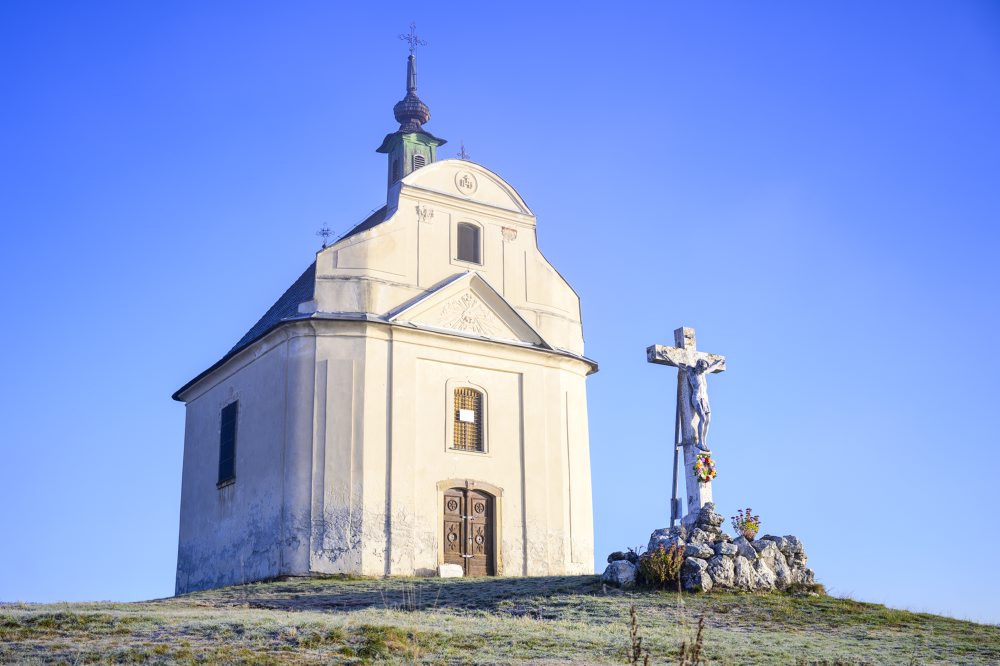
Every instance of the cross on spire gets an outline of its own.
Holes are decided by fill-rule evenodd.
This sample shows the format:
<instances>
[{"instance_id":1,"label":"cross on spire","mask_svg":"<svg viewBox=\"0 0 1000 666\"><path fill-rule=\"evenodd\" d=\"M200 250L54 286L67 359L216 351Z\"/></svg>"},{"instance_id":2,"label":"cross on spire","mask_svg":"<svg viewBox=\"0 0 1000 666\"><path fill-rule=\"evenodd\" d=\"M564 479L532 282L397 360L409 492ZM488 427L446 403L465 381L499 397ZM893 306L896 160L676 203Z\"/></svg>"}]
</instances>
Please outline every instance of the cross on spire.
<instances>
[{"instance_id":1,"label":"cross on spire","mask_svg":"<svg viewBox=\"0 0 1000 666\"><path fill-rule=\"evenodd\" d=\"M465 151L464 141L461 141L460 146L460 150L457 154L457 158L464 160L470 160L471 156Z\"/></svg>"},{"instance_id":2,"label":"cross on spire","mask_svg":"<svg viewBox=\"0 0 1000 666\"><path fill-rule=\"evenodd\" d=\"M416 31L416 26L415 22L411 22L409 28L409 34L400 34L399 39L409 42L409 51L411 56L414 56L418 46L426 46L427 42L419 38Z\"/></svg>"},{"instance_id":3,"label":"cross on spire","mask_svg":"<svg viewBox=\"0 0 1000 666\"><path fill-rule=\"evenodd\" d=\"M323 238L323 242L322 246L324 249L327 247L329 239L334 233L328 226L329 225L324 225L320 230L316 232L316 235Z\"/></svg>"}]
</instances>

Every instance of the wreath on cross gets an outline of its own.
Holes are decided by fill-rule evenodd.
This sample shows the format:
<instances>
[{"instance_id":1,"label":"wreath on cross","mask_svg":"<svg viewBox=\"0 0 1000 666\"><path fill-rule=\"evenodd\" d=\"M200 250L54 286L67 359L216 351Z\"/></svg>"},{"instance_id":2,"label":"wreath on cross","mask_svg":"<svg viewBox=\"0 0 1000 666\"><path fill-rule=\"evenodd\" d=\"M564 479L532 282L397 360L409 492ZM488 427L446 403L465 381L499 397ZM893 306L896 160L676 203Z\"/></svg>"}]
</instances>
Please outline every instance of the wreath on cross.
<instances>
[{"instance_id":1,"label":"wreath on cross","mask_svg":"<svg viewBox=\"0 0 1000 666\"><path fill-rule=\"evenodd\" d=\"M699 454L694 465L694 470L700 483L706 483L715 478L717 474L714 460L707 454Z\"/></svg>"}]
</instances>

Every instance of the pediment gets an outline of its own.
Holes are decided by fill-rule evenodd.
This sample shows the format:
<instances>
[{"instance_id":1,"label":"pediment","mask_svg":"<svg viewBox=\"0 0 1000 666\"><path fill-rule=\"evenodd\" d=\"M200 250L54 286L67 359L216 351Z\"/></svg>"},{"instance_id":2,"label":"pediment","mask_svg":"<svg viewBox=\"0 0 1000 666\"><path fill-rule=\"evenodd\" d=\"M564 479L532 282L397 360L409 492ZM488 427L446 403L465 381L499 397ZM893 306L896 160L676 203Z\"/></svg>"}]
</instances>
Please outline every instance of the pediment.
<instances>
[{"instance_id":1,"label":"pediment","mask_svg":"<svg viewBox=\"0 0 1000 666\"><path fill-rule=\"evenodd\" d=\"M419 328L507 342L517 343L551 349L538 332L494 289L477 273L469 272L454 277L436 289L401 307L387 316L388 321L410 324Z\"/></svg>"}]
</instances>

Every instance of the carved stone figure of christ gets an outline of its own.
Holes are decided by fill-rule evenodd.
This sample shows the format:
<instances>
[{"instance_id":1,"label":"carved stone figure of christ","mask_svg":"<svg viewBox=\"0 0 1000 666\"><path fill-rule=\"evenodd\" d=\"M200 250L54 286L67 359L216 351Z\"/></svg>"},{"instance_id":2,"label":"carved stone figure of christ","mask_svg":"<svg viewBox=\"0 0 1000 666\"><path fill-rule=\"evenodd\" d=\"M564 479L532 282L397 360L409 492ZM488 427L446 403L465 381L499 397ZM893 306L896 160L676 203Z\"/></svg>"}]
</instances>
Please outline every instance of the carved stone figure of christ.
<instances>
[{"instance_id":1,"label":"carved stone figure of christ","mask_svg":"<svg viewBox=\"0 0 1000 666\"><path fill-rule=\"evenodd\" d=\"M698 418L698 427L695 434L697 447L703 451L708 451L707 442L707 436L711 418L711 413L707 390L707 383L705 375L724 362L724 359L716 359L710 363L702 357L692 367L679 361L677 365L684 373L689 390L689 403L688 407ZM688 423L692 422L691 413L685 415Z\"/></svg>"}]
</instances>

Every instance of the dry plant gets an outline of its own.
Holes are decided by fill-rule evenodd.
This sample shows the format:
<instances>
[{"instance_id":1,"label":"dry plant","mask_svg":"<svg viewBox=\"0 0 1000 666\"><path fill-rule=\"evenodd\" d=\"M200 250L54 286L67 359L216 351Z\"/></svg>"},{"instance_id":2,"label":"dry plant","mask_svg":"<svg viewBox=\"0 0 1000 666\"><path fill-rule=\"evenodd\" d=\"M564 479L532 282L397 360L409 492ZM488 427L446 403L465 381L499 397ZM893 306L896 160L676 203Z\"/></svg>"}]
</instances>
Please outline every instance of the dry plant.
<instances>
[{"instance_id":1,"label":"dry plant","mask_svg":"<svg viewBox=\"0 0 1000 666\"><path fill-rule=\"evenodd\" d=\"M664 589L672 582L679 581L681 569L685 558L685 545L678 546L674 545L666 550L662 545L655 550L646 553L638 559L638 575L644 585L658 589Z\"/></svg>"},{"instance_id":2,"label":"dry plant","mask_svg":"<svg viewBox=\"0 0 1000 666\"><path fill-rule=\"evenodd\" d=\"M709 662L701 655L703 647L705 617L699 617L697 631L695 637L690 643L686 640L682 641L678 661L678 666L698 666Z\"/></svg>"},{"instance_id":3,"label":"dry plant","mask_svg":"<svg viewBox=\"0 0 1000 666\"><path fill-rule=\"evenodd\" d=\"M391 604L386 595L386 586L381 587L379 591L384 607L388 610L395 610L412 612L424 610L426 605L432 610L437 608L442 589L442 585L438 585L436 593L433 601L429 606L421 603L421 591L418 585L410 583L403 586L401 590L401 598L399 604Z\"/></svg>"},{"instance_id":4,"label":"dry plant","mask_svg":"<svg viewBox=\"0 0 1000 666\"><path fill-rule=\"evenodd\" d=\"M649 666L650 660L650 655L648 650L643 651L642 644L642 638L638 632L638 628L636 607L633 604L630 608L630 649L628 655L628 663L633 666L640 664L644 666Z\"/></svg>"}]
</instances>

